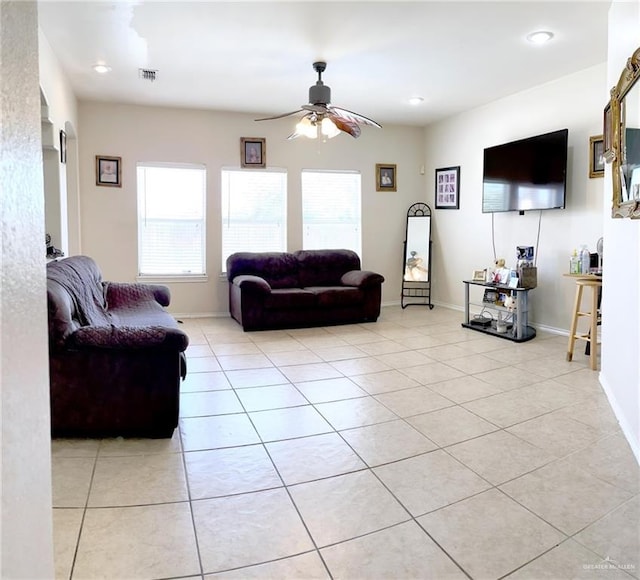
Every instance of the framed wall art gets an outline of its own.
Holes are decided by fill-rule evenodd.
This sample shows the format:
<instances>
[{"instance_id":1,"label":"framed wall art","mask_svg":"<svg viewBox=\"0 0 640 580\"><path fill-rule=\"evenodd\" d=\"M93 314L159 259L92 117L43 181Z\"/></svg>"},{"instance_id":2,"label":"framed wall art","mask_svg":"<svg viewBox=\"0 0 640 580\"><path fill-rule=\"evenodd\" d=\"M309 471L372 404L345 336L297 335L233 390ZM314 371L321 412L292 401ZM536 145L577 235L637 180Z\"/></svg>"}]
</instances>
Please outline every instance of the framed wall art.
<instances>
[{"instance_id":1,"label":"framed wall art","mask_svg":"<svg viewBox=\"0 0 640 580\"><path fill-rule=\"evenodd\" d=\"M613 138L612 133L613 131L611 101L610 100L605 107L603 113L603 154L606 161L610 163L613 159L613 153L612 144Z\"/></svg>"},{"instance_id":2,"label":"framed wall art","mask_svg":"<svg viewBox=\"0 0 640 580\"><path fill-rule=\"evenodd\" d=\"M459 209L460 183L460 165L453 167L441 168L435 170L435 209Z\"/></svg>"},{"instance_id":3,"label":"framed wall art","mask_svg":"<svg viewBox=\"0 0 640 580\"><path fill-rule=\"evenodd\" d=\"M67 161L67 139L65 130L60 130L59 134L60 158L60 162L65 165Z\"/></svg>"},{"instance_id":4,"label":"framed wall art","mask_svg":"<svg viewBox=\"0 0 640 580\"><path fill-rule=\"evenodd\" d=\"M243 138L241 140L241 167L246 168L266 168L266 138Z\"/></svg>"},{"instance_id":5,"label":"framed wall art","mask_svg":"<svg viewBox=\"0 0 640 580\"><path fill-rule=\"evenodd\" d=\"M591 178L604 177L604 167L605 163L604 154L604 139L603 135L599 135L595 136L591 136L589 142L589 177Z\"/></svg>"},{"instance_id":6,"label":"framed wall art","mask_svg":"<svg viewBox=\"0 0 640 580\"><path fill-rule=\"evenodd\" d=\"M397 166L394 164L376 164L376 191L386 191L397 192Z\"/></svg>"},{"instance_id":7,"label":"framed wall art","mask_svg":"<svg viewBox=\"0 0 640 580\"><path fill-rule=\"evenodd\" d=\"M100 186L115 187L122 187L121 176L121 166L122 164L121 157L106 156L96 155L96 185Z\"/></svg>"}]
</instances>

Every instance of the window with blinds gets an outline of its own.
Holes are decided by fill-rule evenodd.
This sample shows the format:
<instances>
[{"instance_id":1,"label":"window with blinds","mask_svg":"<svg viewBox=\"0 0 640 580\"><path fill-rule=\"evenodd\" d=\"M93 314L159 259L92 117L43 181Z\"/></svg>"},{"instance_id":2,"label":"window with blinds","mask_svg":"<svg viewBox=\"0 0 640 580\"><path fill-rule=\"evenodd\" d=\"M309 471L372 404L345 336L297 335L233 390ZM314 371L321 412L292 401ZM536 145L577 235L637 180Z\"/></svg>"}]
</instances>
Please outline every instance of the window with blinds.
<instances>
[{"instance_id":1,"label":"window with blinds","mask_svg":"<svg viewBox=\"0 0 640 580\"><path fill-rule=\"evenodd\" d=\"M205 274L205 231L206 169L201 165L165 164L138 164L137 169L138 201L138 250L139 272L140 276L201 276Z\"/></svg>"},{"instance_id":2,"label":"window with blinds","mask_svg":"<svg viewBox=\"0 0 640 580\"><path fill-rule=\"evenodd\" d=\"M361 174L355 171L329 171L303 170L302 177L303 249L351 249L361 256Z\"/></svg>"},{"instance_id":3,"label":"window with blinds","mask_svg":"<svg viewBox=\"0 0 640 580\"><path fill-rule=\"evenodd\" d=\"M222 266L225 270L227 257L236 252L286 252L287 173L283 170L231 170L223 169L221 176L222 248Z\"/></svg>"}]
</instances>

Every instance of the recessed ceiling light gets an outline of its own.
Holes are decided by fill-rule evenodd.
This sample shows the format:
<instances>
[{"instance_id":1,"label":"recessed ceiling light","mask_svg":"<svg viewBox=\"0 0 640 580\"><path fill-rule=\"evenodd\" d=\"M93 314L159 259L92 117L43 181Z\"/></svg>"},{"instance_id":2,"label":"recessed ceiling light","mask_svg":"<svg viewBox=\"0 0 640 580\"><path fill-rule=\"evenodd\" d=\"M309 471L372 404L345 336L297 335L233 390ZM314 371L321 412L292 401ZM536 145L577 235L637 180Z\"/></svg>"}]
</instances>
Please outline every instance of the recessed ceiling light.
<instances>
[{"instance_id":1,"label":"recessed ceiling light","mask_svg":"<svg viewBox=\"0 0 640 580\"><path fill-rule=\"evenodd\" d=\"M416 106L420 104L424 101L424 98L419 96L414 96L410 98L409 99L409 104Z\"/></svg>"},{"instance_id":2,"label":"recessed ceiling light","mask_svg":"<svg viewBox=\"0 0 640 580\"><path fill-rule=\"evenodd\" d=\"M554 36L553 32L546 31L537 31L532 33L531 33L526 37L529 42L535 44L539 45L544 44L551 40Z\"/></svg>"},{"instance_id":3,"label":"recessed ceiling light","mask_svg":"<svg viewBox=\"0 0 640 580\"><path fill-rule=\"evenodd\" d=\"M105 74L111 71L111 67L103 63L98 63L92 66L94 71L100 74Z\"/></svg>"}]
</instances>

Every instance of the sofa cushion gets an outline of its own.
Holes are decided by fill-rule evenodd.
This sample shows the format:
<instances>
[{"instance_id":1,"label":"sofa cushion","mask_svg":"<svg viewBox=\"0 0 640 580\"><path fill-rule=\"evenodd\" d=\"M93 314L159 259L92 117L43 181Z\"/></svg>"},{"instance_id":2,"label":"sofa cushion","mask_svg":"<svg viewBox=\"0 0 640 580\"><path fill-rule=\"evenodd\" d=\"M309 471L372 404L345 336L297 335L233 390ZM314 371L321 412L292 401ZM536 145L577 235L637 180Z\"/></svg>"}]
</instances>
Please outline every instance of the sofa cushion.
<instances>
[{"instance_id":1,"label":"sofa cushion","mask_svg":"<svg viewBox=\"0 0 640 580\"><path fill-rule=\"evenodd\" d=\"M300 288L298 277L298 262L293 254L278 252L239 252L229 256L227 260L227 278L231 283L236 276L243 275L251 275L263 278L269 283L272 288Z\"/></svg>"},{"instance_id":2,"label":"sofa cushion","mask_svg":"<svg viewBox=\"0 0 640 580\"><path fill-rule=\"evenodd\" d=\"M317 306L329 308L355 306L360 305L364 299L363 290L353 287L332 286L334 287L308 287L304 289L317 296Z\"/></svg>"},{"instance_id":3,"label":"sofa cushion","mask_svg":"<svg viewBox=\"0 0 640 580\"><path fill-rule=\"evenodd\" d=\"M317 307L318 303L318 299L315 293L307 289L293 288L287 289L274 289L271 293L265 300L264 305L266 309L300 309Z\"/></svg>"},{"instance_id":4,"label":"sofa cushion","mask_svg":"<svg viewBox=\"0 0 640 580\"><path fill-rule=\"evenodd\" d=\"M293 253L297 260L299 270L298 274L301 287L336 286L341 286L341 277L347 272L354 270L360 270L360 260L357 254L350 250L336 249L338 250L303 250Z\"/></svg>"}]
</instances>

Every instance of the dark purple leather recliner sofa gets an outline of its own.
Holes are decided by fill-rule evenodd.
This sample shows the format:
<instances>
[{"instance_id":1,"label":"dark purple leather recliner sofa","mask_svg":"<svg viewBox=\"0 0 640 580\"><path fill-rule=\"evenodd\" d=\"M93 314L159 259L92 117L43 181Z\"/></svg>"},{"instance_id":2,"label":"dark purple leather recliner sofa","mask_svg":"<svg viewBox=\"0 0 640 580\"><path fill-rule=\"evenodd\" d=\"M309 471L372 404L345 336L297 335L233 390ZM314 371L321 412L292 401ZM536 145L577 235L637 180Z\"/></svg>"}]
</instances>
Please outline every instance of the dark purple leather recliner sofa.
<instances>
[{"instance_id":1,"label":"dark purple leather recliner sofa","mask_svg":"<svg viewBox=\"0 0 640 580\"><path fill-rule=\"evenodd\" d=\"M186 376L186 361L184 352L188 344L188 337L178 326L177 322L163 307L169 305L170 297L168 287L156 285L103 282L101 273L94 260L86 256L75 256L47 264L47 287L49 334L51 427L53 437L100 437L123 436L148 437L171 437L178 423L180 378Z\"/></svg>"},{"instance_id":2,"label":"dark purple leather recliner sofa","mask_svg":"<svg viewBox=\"0 0 640 580\"><path fill-rule=\"evenodd\" d=\"M231 316L247 331L330 325L363 322L375 322L380 314L382 275L362 270L359 256L351 250L303 250L292 253L258 252L244 252L232 254L227 260L227 277L229 284L229 307Z\"/></svg>"}]
</instances>

